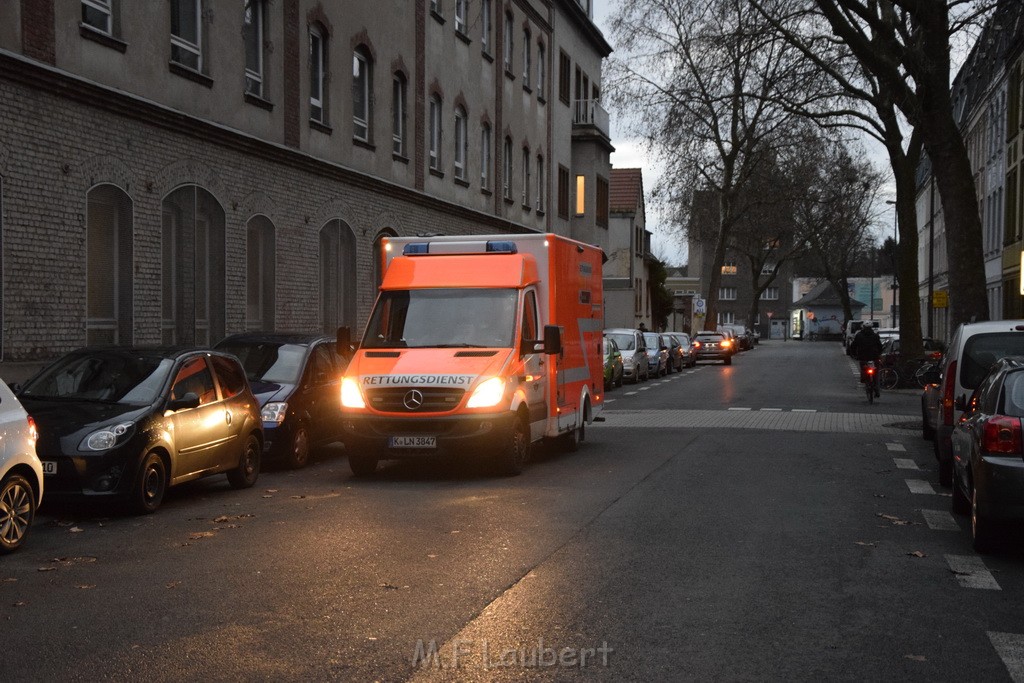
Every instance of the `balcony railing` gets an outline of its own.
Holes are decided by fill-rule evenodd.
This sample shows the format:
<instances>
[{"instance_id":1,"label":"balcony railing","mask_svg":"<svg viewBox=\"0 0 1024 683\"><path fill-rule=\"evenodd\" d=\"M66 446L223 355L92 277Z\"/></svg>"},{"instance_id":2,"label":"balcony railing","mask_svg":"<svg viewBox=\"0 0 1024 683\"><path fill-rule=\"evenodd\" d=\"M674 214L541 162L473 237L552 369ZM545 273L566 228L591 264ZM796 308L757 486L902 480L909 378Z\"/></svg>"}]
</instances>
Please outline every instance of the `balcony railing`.
<instances>
[{"instance_id":1,"label":"balcony railing","mask_svg":"<svg viewBox=\"0 0 1024 683\"><path fill-rule=\"evenodd\" d=\"M594 126L607 137L609 134L609 116L607 112L597 100L576 100L574 108L573 126Z\"/></svg>"}]
</instances>

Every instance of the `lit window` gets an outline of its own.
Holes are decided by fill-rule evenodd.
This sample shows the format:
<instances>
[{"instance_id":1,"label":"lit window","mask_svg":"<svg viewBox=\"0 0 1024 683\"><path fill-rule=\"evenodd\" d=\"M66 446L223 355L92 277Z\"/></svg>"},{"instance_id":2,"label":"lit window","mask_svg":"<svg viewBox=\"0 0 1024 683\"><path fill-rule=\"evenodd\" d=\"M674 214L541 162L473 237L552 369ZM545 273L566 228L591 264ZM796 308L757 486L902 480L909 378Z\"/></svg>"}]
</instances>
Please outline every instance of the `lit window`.
<instances>
[{"instance_id":1,"label":"lit window","mask_svg":"<svg viewBox=\"0 0 1024 683\"><path fill-rule=\"evenodd\" d=\"M113 33L111 0L82 0L82 23L105 34L110 35Z\"/></svg>"},{"instance_id":2,"label":"lit window","mask_svg":"<svg viewBox=\"0 0 1024 683\"><path fill-rule=\"evenodd\" d=\"M324 37L319 28L311 27L309 33L310 58L309 56L310 74L310 118L320 123L326 123L325 90L325 75L324 70L326 62L326 47Z\"/></svg>"},{"instance_id":3,"label":"lit window","mask_svg":"<svg viewBox=\"0 0 1024 683\"><path fill-rule=\"evenodd\" d=\"M581 175L576 175L576 200L575 215L585 215L585 176Z\"/></svg>"},{"instance_id":4,"label":"lit window","mask_svg":"<svg viewBox=\"0 0 1024 683\"><path fill-rule=\"evenodd\" d=\"M361 47L356 49L353 55L353 78L352 89L354 137L362 141L369 141L370 135L372 75L370 55Z\"/></svg>"},{"instance_id":5,"label":"lit window","mask_svg":"<svg viewBox=\"0 0 1024 683\"><path fill-rule=\"evenodd\" d=\"M263 34L264 0L245 0L243 19L243 37L245 48L245 92L259 97L263 97L263 80L264 66L263 45L264 41Z\"/></svg>"},{"instance_id":6,"label":"lit window","mask_svg":"<svg viewBox=\"0 0 1024 683\"><path fill-rule=\"evenodd\" d=\"M738 271L735 261L731 261L727 260L723 265L721 271L722 275L736 275Z\"/></svg>"},{"instance_id":7,"label":"lit window","mask_svg":"<svg viewBox=\"0 0 1024 683\"><path fill-rule=\"evenodd\" d=\"M201 44L201 0L171 0L171 61L201 72L203 66Z\"/></svg>"},{"instance_id":8,"label":"lit window","mask_svg":"<svg viewBox=\"0 0 1024 683\"><path fill-rule=\"evenodd\" d=\"M463 107L457 106L455 114L455 147L454 170L456 178L464 180L466 176L467 131L467 122L466 113Z\"/></svg>"}]
</instances>

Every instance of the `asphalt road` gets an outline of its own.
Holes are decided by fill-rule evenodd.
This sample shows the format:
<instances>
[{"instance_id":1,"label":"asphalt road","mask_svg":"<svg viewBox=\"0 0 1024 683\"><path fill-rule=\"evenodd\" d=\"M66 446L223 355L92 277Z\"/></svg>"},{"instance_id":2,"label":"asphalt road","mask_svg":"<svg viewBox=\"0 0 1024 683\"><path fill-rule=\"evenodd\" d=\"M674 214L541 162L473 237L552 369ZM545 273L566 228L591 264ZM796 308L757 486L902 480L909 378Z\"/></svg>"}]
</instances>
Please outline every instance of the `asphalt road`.
<instances>
[{"instance_id":1,"label":"asphalt road","mask_svg":"<svg viewBox=\"0 0 1024 683\"><path fill-rule=\"evenodd\" d=\"M220 477L173 490L158 514L133 518L102 507L43 509L23 551L0 560L0 677L4 680L525 680L1024 680L1024 554L1012 548L984 558L972 552L965 519L950 516L948 491L939 487L931 446L920 438L917 392L889 392L871 406L856 385L855 369L836 343L775 342L738 356L731 367L716 364L609 392L604 422L593 426L577 454L542 451L520 477L496 478L484 467L431 462L389 464L370 480L351 477L341 446L328 449L303 471L266 470L253 490L236 492Z\"/></svg>"}]
</instances>

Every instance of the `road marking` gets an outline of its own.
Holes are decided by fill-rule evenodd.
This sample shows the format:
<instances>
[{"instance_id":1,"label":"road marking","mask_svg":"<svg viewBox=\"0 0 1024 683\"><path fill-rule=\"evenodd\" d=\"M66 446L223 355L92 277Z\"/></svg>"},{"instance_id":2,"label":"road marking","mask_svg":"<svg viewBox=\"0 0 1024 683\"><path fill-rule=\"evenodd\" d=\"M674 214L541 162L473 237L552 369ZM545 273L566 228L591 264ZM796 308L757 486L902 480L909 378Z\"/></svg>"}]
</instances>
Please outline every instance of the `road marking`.
<instances>
[{"instance_id":1,"label":"road marking","mask_svg":"<svg viewBox=\"0 0 1024 683\"><path fill-rule=\"evenodd\" d=\"M911 459L907 458L893 458L894 463L898 469L915 470L919 470L919 468L915 461Z\"/></svg>"},{"instance_id":2,"label":"road marking","mask_svg":"<svg viewBox=\"0 0 1024 683\"><path fill-rule=\"evenodd\" d=\"M912 479L905 480L908 487L912 493L919 494L936 495L937 493L932 486L930 482L924 480Z\"/></svg>"},{"instance_id":3,"label":"road marking","mask_svg":"<svg viewBox=\"0 0 1024 683\"><path fill-rule=\"evenodd\" d=\"M905 446L901 443L897 443L887 442L886 445L888 451L892 451L905 452L906 450Z\"/></svg>"},{"instance_id":4,"label":"road marking","mask_svg":"<svg viewBox=\"0 0 1024 683\"><path fill-rule=\"evenodd\" d=\"M944 531L959 531L959 526L956 521L949 512L933 510L921 509L921 513L930 529Z\"/></svg>"},{"instance_id":5,"label":"road marking","mask_svg":"<svg viewBox=\"0 0 1024 683\"><path fill-rule=\"evenodd\" d=\"M969 588L992 590L1001 590L994 577L985 565L982 559L975 555L966 556L950 555L945 555L946 561L962 587Z\"/></svg>"},{"instance_id":6,"label":"road marking","mask_svg":"<svg viewBox=\"0 0 1024 683\"><path fill-rule=\"evenodd\" d=\"M815 409L793 409L792 412L799 413L815 413L818 411Z\"/></svg>"},{"instance_id":7,"label":"road marking","mask_svg":"<svg viewBox=\"0 0 1024 683\"><path fill-rule=\"evenodd\" d=\"M652 387L648 386L646 386L641 388L637 391L646 391L650 389Z\"/></svg>"},{"instance_id":8,"label":"road marking","mask_svg":"<svg viewBox=\"0 0 1024 683\"><path fill-rule=\"evenodd\" d=\"M625 403L621 408L609 407L602 412L607 421L593 424L594 429L628 428L659 429L748 429L803 432L874 434L892 437L906 437L906 430L892 425L914 418L912 414L862 412L858 413L839 413L819 412L811 414L806 413L753 411L749 409L656 410L648 409L626 409L629 404Z\"/></svg>"},{"instance_id":9,"label":"road marking","mask_svg":"<svg viewBox=\"0 0 1024 683\"><path fill-rule=\"evenodd\" d=\"M781 412L783 408L762 408L759 410L766 412Z\"/></svg>"},{"instance_id":10,"label":"road marking","mask_svg":"<svg viewBox=\"0 0 1024 683\"><path fill-rule=\"evenodd\" d=\"M632 392L627 392L626 395L629 396L635 395L638 392L636 391L630 391Z\"/></svg>"},{"instance_id":11,"label":"road marking","mask_svg":"<svg viewBox=\"0 0 1024 683\"><path fill-rule=\"evenodd\" d=\"M609 404L610 403L615 402L616 399L605 399L604 402L605 404Z\"/></svg>"},{"instance_id":12,"label":"road marking","mask_svg":"<svg viewBox=\"0 0 1024 683\"><path fill-rule=\"evenodd\" d=\"M751 411L752 409L748 407L731 407L727 409L730 411Z\"/></svg>"},{"instance_id":13,"label":"road marking","mask_svg":"<svg viewBox=\"0 0 1024 683\"><path fill-rule=\"evenodd\" d=\"M1012 680L1016 683L1024 683L1024 635L1008 633L992 632L986 632L993 646L1002 660Z\"/></svg>"}]
</instances>

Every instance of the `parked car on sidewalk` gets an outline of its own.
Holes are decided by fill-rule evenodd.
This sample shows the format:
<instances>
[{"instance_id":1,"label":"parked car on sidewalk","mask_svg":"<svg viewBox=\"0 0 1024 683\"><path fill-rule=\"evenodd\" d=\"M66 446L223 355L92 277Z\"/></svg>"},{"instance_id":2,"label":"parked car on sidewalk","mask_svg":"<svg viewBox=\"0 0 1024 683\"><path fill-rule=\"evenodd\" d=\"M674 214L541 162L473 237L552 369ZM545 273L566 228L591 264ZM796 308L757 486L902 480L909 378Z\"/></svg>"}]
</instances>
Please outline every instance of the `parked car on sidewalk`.
<instances>
[{"instance_id":1,"label":"parked car on sidewalk","mask_svg":"<svg viewBox=\"0 0 1024 683\"><path fill-rule=\"evenodd\" d=\"M604 370L604 386L606 390L616 387L621 387L623 383L623 365L622 354L615 340L606 336L603 340Z\"/></svg>"},{"instance_id":2,"label":"parked car on sidewalk","mask_svg":"<svg viewBox=\"0 0 1024 683\"><path fill-rule=\"evenodd\" d=\"M997 524L1024 521L1024 438L1021 421L1024 416L1024 356L1011 356L1000 359L980 382L969 400L963 406L963 416L953 430L951 439L953 471L952 478L952 507L954 512L971 515L970 529L975 550L982 552L990 550L999 539Z\"/></svg>"},{"instance_id":3,"label":"parked car on sidewalk","mask_svg":"<svg viewBox=\"0 0 1024 683\"><path fill-rule=\"evenodd\" d=\"M643 333L636 329L628 328L612 328L604 330L604 336L613 339L618 346L622 354L625 381L635 384L639 381L648 379L650 375L647 357L647 350Z\"/></svg>"},{"instance_id":4,"label":"parked car on sidewalk","mask_svg":"<svg viewBox=\"0 0 1024 683\"><path fill-rule=\"evenodd\" d=\"M168 487L217 473L226 473L232 488L250 488L259 474L263 435L259 407L237 358L221 352L194 349L106 347L82 349L68 353L40 371L21 388L18 397L37 424L39 435L36 448L44 470L47 497L83 497L125 500L137 513L150 513L159 508Z\"/></svg>"},{"instance_id":5,"label":"parked car on sidewalk","mask_svg":"<svg viewBox=\"0 0 1024 683\"><path fill-rule=\"evenodd\" d=\"M944 354L941 367L941 382L935 395L936 429L934 444L935 454L939 464L939 478L941 484L948 487L952 482L953 461L951 440L953 429L958 422L968 399L997 360L1009 355L1024 355L1024 320L1003 320L963 324L956 329Z\"/></svg>"},{"instance_id":6,"label":"parked car on sidewalk","mask_svg":"<svg viewBox=\"0 0 1024 683\"><path fill-rule=\"evenodd\" d=\"M283 458L290 468L300 468L308 464L311 451L317 446L342 440L340 384L347 362L336 352L336 338L317 334L299 334L251 332L231 336L218 343L215 348L234 355L240 360L253 392L260 404L264 433L264 455L269 459Z\"/></svg>"},{"instance_id":7,"label":"parked car on sidewalk","mask_svg":"<svg viewBox=\"0 0 1024 683\"><path fill-rule=\"evenodd\" d=\"M29 415L6 383L0 380L0 433L2 440L0 447L0 554L10 553L22 547L31 529L37 508L42 502L44 488L43 467L36 453L37 432L34 419Z\"/></svg>"},{"instance_id":8,"label":"parked car on sidewalk","mask_svg":"<svg viewBox=\"0 0 1024 683\"><path fill-rule=\"evenodd\" d=\"M697 361L720 360L726 365L731 365L735 349L733 340L718 332L703 331L697 333L694 337L694 344Z\"/></svg>"},{"instance_id":9,"label":"parked car on sidewalk","mask_svg":"<svg viewBox=\"0 0 1024 683\"><path fill-rule=\"evenodd\" d=\"M669 354L667 342L660 333L650 332L643 332L647 353L649 375L656 377L667 375L669 371Z\"/></svg>"}]
</instances>

